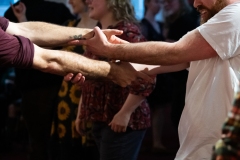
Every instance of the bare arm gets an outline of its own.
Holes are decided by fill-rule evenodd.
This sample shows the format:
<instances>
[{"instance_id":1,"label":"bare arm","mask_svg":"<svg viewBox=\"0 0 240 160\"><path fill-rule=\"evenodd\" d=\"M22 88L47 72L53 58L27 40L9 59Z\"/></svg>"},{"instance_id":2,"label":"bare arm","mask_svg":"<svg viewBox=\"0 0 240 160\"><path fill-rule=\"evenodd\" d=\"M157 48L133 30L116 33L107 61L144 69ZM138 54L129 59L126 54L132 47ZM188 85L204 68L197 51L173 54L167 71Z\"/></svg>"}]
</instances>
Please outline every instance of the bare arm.
<instances>
[{"instance_id":1,"label":"bare arm","mask_svg":"<svg viewBox=\"0 0 240 160\"><path fill-rule=\"evenodd\" d=\"M107 77L110 70L112 64L106 62L102 62L94 60L89 59L83 56L70 52L58 50L52 50L46 49L39 47L36 45L34 45L34 51L33 68L36 69L40 70L44 72L52 73L61 75L65 75L68 73L76 73L80 72L81 73L85 76L98 77L98 76L103 77Z\"/></svg>"},{"instance_id":2,"label":"bare arm","mask_svg":"<svg viewBox=\"0 0 240 160\"><path fill-rule=\"evenodd\" d=\"M166 66L154 65L148 65L133 63L130 64L138 71L141 71L147 74L148 75L152 76L153 75L165 73L180 71L188 68L189 67L189 63L184 63L173 65Z\"/></svg>"},{"instance_id":3,"label":"bare arm","mask_svg":"<svg viewBox=\"0 0 240 160\"><path fill-rule=\"evenodd\" d=\"M77 54L70 52L55 50L43 49L34 44L34 50L35 48L33 63L33 68L46 72L55 74L64 75L68 73L73 73L75 74L80 72L83 76L94 78L105 77L120 85L124 87L132 83L137 77L145 79L151 81L151 78L146 75L136 71L128 62L115 63L93 60Z\"/></svg>"},{"instance_id":4,"label":"bare arm","mask_svg":"<svg viewBox=\"0 0 240 160\"><path fill-rule=\"evenodd\" d=\"M192 61L205 59L217 56L216 52L207 42L201 35L197 29L194 30L185 35L183 38L178 41L173 43L165 42L147 42L118 44L114 44L110 43L102 32L99 28L95 27L94 32L95 30L95 36L89 40L80 42L87 45L89 50L99 55L103 55L112 59L118 59L131 62L138 63L150 64L159 65L171 65L190 62ZM136 58L136 51L139 54ZM101 48L101 50L98 49Z\"/></svg>"},{"instance_id":5,"label":"bare arm","mask_svg":"<svg viewBox=\"0 0 240 160\"><path fill-rule=\"evenodd\" d=\"M85 38L89 38L93 36L93 34L92 29L86 29L74 27L68 27L42 22L35 22L27 21L29 22L25 22L17 23L9 22L9 25L6 31L8 33L14 35L20 35L30 39L32 42L40 46L49 47L51 47L65 44L70 41L81 37Z\"/></svg>"},{"instance_id":6,"label":"bare arm","mask_svg":"<svg viewBox=\"0 0 240 160\"><path fill-rule=\"evenodd\" d=\"M134 62L152 64L170 65L189 62L197 60L207 59L213 57L217 56L217 54L213 48L212 48L196 29L186 35L178 41L174 43L162 42L146 42L135 44L129 44L113 45L109 46L109 50L107 50L107 53L110 53L114 56L111 58L117 58L130 61L130 62ZM132 52L138 52L138 58L135 57ZM118 57L119 53L121 58ZM109 55L111 54L106 54Z\"/></svg>"}]
</instances>

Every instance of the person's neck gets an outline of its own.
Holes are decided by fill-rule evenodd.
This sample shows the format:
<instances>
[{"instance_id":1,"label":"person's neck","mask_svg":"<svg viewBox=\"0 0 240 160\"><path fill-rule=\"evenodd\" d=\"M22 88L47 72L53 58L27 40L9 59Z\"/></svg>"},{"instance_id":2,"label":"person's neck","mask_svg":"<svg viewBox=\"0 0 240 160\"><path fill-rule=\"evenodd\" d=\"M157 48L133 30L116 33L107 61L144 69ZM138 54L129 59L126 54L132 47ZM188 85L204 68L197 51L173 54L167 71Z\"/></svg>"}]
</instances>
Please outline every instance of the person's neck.
<instances>
[{"instance_id":1,"label":"person's neck","mask_svg":"<svg viewBox=\"0 0 240 160\"><path fill-rule=\"evenodd\" d=\"M97 21L93 19L88 16L88 12L84 12L84 13L79 14L79 16L81 19L82 20L78 23L77 27L84 28L94 28L96 26L97 22Z\"/></svg>"},{"instance_id":2,"label":"person's neck","mask_svg":"<svg viewBox=\"0 0 240 160\"><path fill-rule=\"evenodd\" d=\"M106 29L110 26L112 25L116 25L119 21L116 20L113 16L113 14L110 14L106 15L99 20L99 21L101 25L102 29Z\"/></svg>"}]
</instances>

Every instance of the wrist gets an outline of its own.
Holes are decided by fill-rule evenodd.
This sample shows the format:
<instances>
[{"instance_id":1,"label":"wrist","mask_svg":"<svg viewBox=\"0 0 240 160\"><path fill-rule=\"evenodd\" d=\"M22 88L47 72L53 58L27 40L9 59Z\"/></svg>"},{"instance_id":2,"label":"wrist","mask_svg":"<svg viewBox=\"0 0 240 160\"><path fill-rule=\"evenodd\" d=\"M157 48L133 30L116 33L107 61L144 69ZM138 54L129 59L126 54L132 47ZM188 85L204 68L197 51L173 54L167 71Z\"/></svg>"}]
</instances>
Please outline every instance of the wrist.
<instances>
[{"instance_id":1,"label":"wrist","mask_svg":"<svg viewBox=\"0 0 240 160\"><path fill-rule=\"evenodd\" d=\"M126 117L130 117L132 113L133 112L129 110L125 110L121 109L119 112L119 114L120 114Z\"/></svg>"},{"instance_id":2,"label":"wrist","mask_svg":"<svg viewBox=\"0 0 240 160\"><path fill-rule=\"evenodd\" d=\"M115 76L117 71L117 67L115 63L109 62L108 62L110 66L108 75L107 76L108 79L113 80Z\"/></svg>"},{"instance_id":3,"label":"wrist","mask_svg":"<svg viewBox=\"0 0 240 160\"><path fill-rule=\"evenodd\" d=\"M104 56L109 58L110 59L114 59L115 55L114 57L114 45L110 44L109 44L105 45L105 46L103 50L104 54L103 53Z\"/></svg>"}]
</instances>

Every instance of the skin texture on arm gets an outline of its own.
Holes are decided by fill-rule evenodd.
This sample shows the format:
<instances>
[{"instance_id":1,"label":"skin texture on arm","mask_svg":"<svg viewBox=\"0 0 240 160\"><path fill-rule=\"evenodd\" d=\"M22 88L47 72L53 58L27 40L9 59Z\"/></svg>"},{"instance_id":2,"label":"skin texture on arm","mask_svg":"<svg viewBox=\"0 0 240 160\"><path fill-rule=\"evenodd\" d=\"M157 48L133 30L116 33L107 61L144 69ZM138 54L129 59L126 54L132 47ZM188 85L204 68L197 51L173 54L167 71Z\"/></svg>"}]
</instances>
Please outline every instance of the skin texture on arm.
<instances>
[{"instance_id":1,"label":"skin texture on arm","mask_svg":"<svg viewBox=\"0 0 240 160\"><path fill-rule=\"evenodd\" d=\"M34 44L34 49L33 68L46 72L61 75L66 75L67 73L71 73L76 74L80 72L82 75L91 78L98 78L100 77L107 78L120 85L124 87L132 83L137 77L151 81L152 79L145 74L137 71L127 62L115 63L101 61L93 60L77 54L70 52L63 51L57 50L52 50L41 48Z\"/></svg>"},{"instance_id":2,"label":"skin texture on arm","mask_svg":"<svg viewBox=\"0 0 240 160\"><path fill-rule=\"evenodd\" d=\"M124 87L132 83L137 77L151 81L150 77L145 74L136 71L130 64L125 62L121 62L120 64L108 62L102 62L94 60L91 60L80 55L73 53L64 51L52 50L45 49L38 46L34 44L34 49L33 68L37 69L42 71L60 75L65 75L68 73L73 73L75 74L80 72L83 76L93 77L91 78L100 77L107 78L118 84L123 87ZM84 32L88 32L89 29L81 29L73 27L64 27L47 23L41 22L34 22L12 23L10 21L6 32L10 34L22 35L39 44L51 46L68 42L70 39L76 39L68 36L75 33ZM115 30L105 30L104 32L108 38L115 33L120 35L123 31ZM88 33L92 36L93 32Z\"/></svg>"},{"instance_id":3,"label":"skin texture on arm","mask_svg":"<svg viewBox=\"0 0 240 160\"><path fill-rule=\"evenodd\" d=\"M183 37L178 41L173 43L163 42L151 42L129 43L124 43L116 37L114 37L109 41L99 28L95 27L94 31L95 33L94 37L88 40L78 41L81 44L85 44L89 50L99 55L105 56L112 59L117 59L137 63L156 65L171 65L199 60L206 59L217 56L216 52L207 42L196 29L190 32ZM137 58L135 55L136 51L138 54ZM119 44L115 44L118 42ZM101 50L98 49L101 48Z\"/></svg>"},{"instance_id":4,"label":"skin texture on arm","mask_svg":"<svg viewBox=\"0 0 240 160\"><path fill-rule=\"evenodd\" d=\"M80 38L87 38L85 39L92 37L93 35L92 29L87 29L72 27L61 26L53 24L42 22L35 22L27 21L29 22L25 22L17 23L9 22L9 25L6 31L8 33L14 35L21 35L27 38L28 38L34 43L40 46L45 47L50 47L59 46L67 43L72 40Z\"/></svg>"},{"instance_id":5,"label":"skin texture on arm","mask_svg":"<svg viewBox=\"0 0 240 160\"><path fill-rule=\"evenodd\" d=\"M81 110L82 96L81 96L79 101L77 114L75 122L76 127L76 131L81 135L85 135L85 132L84 132L86 128L85 124L87 123L85 123L79 118L80 116Z\"/></svg>"},{"instance_id":6,"label":"skin texture on arm","mask_svg":"<svg viewBox=\"0 0 240 160\"><path fill-rule=\"evenodd\" d=\"M53 24L44 22L30 21L26 22L17 23L9 22L8 28L7 28L6 32L13 35L20 35L30 39L31 41L39 46L44 47L53 47L57 46L68 45L70 41L72 41L80 39L88 39L92 37L93 37L94 33L92 29L82 28L63 26ZM107 29L103 31L109 39L115 35L121 35L123 31L111 29Z\"/></svg>"}]
</instances>

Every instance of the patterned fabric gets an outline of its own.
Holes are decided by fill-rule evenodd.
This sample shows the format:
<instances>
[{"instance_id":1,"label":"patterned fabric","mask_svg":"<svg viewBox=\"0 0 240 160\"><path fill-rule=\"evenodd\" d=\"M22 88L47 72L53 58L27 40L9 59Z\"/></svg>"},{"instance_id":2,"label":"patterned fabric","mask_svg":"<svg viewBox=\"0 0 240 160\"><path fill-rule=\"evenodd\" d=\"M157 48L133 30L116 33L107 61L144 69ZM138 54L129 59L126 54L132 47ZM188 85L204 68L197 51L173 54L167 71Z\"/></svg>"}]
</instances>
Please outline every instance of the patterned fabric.
<instances>
[{"instance_id":1,"label":"patterned fabric","mask_svg":"<svg viewBox=\"0 0 240 160\"><path fill-rule=\"evenodd\" d=\"M222 130L222 138L218 141L214 147L214 151L213 155L212 160L239 160L240 158L240 86L239 84L239 89L235 96L233 104L233 108L232 108L231 112L229 112L228 116L225 122L224 123Z\"/></svg>"},{"instance_id":2,"label":"patterned fabric","mask_svg":"<svg viewBox=\"0 0 240 160\"><path fill-rule=\"evenodd\" d=\"M141 85L131 86L124 88L110 81L105 80L101 80L90 80L86 81L82 87L82 99L81 112L80 119L84 120L96 122L97 121L109 123L113 118L116 113L120 110L124 103L129 93L137 95L148 96L154 88L154 84L147 82L143 80L140 80ZM135 130L145 129L150 127L150 112L148 104L145 99L141 104L134 112L131 116L128 126ZM130 42L138 42L145 41L145 38L141 34L139 28L135 24L124 22L120 22L115 26L110 26L109 29L116 29L123 30L123 35L119 36L120 38ZM109 61L109 59L97 56L89 52L85 52L84 55L89 58L94 59L105 61Z\"/></svg>"},{"instance_id":3,"label":"patterned fabric","mask_svg":"<svg viewBox=\"0 0 240 160\"><path fill-rule=\"evenodd\" d=\"M83 146L92 146L96 145L91 134L91 124L89 121L86 125L87 127L86 132L86 136L80 136L77 132L75 126L75 122L77 114L79 100L81 95L81 90L79 86L77 86L70 82L67 82L63 80L58 94L57 105L57 114L56 118L53 123L52 130L51 134L54 135L55 134L61 143L72 141L73 142L70 143L79 145L81 142ZM84 47L82 46L67 46L63 48L62 49L62 50L74 52L79 54L83 54L84 52ZM67 26L76 27L80 20L68 20L65 25Z\"/></svg>"}]
</instances>

